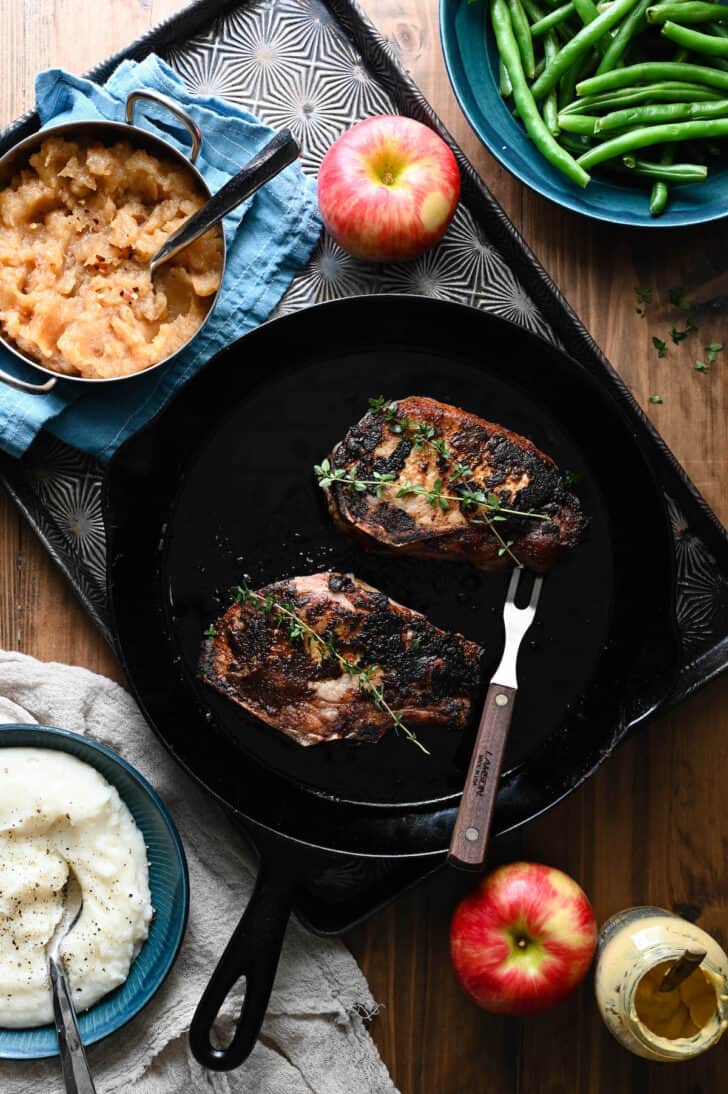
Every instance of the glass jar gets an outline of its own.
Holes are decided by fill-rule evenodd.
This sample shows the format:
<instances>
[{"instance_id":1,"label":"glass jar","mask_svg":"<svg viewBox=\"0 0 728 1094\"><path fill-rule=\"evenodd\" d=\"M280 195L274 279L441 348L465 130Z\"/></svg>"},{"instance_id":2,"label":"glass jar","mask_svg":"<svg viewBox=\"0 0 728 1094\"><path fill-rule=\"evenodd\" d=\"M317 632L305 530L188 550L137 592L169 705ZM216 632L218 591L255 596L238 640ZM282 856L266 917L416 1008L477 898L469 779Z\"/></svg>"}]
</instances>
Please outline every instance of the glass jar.
<instances>
[{"instance_id":1,"label":"glass jar","mask_svg":"<svg viewBox=\"0 0 728 1094\"><path fill-rule=\"evenodd\" d=\"M595 991L600 1012L609 1030L623 1046L639 1056L658 1061L678 1061L692 1058L716 1044L728 1026L728 956L713 938L700 928L664 909L656 907L636 907L620 912L607 921L600 930L595 975ZM689 950L706 952L703 961L678 988L664 994L657 990L669 970Z\"/></svg>"}]
</instances>

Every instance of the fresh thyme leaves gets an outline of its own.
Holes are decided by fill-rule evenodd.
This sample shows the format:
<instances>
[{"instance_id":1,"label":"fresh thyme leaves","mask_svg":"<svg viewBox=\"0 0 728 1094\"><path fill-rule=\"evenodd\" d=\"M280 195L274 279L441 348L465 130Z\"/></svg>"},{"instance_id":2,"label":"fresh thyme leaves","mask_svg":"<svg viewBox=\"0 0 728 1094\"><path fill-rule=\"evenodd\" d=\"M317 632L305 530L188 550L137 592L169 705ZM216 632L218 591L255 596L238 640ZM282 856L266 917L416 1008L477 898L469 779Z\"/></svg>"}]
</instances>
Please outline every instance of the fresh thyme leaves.
<instances>
[{"instance_id":1,"label":"fresh thyme leaves","mask_svg":"<svg viewBox=\"0 0 728 1094\"><path fill-rule=\"evenodd\" d=\"M673 325L669 333L672 344L677 347L690 336L697 333L699 329L697 318L700 303L686 299L685 291L681 286L669 290L667 295L673 307L684 313L685 326ZM693 359L693 370L705 374L711 372L711 366L717 362L717 354L723 350L723 344L719 342L711 342L704 346L706 360ZM637 287L635 292L638 303L635 310L639 316L644 317L648 304L652 303L652 290ZM652 343L660 360L668 356L668 341L653 335ZM648 397L651 403L663 403L662 396L652 395Z\"/></svg>"},{"instance_id":2,"label":"fresh thyme leaves","mask_svg":"<svg viewBox=\"0 0 728 1094\"><path fill-rule=\"evenodd\" d=\"M509 516L546 521L552 521L552 516L528 510L516 510L503 506L496 494L463 488L459 494L444 493L443 479L437 478L431 488L407 481L397 484L395 497L424 496L430 505L445 511L450 510L450 502L460 504L465 511L485 510L497 512L497 517L492 519L504 520ZM362 479L350 474L343 468L333 468L327 458L320 465L315 465L314 471L323 489L337 482L355 492L364 492L372 486L377 497L382 497L384 490L391 489L396 474L373 472L373 479Z\"/></svg>"},{"instance_id":3,"label":"fresh thyme leaves","mask_svg":"<svg viewBox=\"0 0 728 1094\"><path fill-rule=\"evenodd\" d=\"M515 565L521 566L520 561L511 549L514 540L505 540L495 525L509 517L549 521L553 518L547 514L507 508L495 493L468 487L474 475L470 467L457 460L451 465L454 456L443 438L437 437L435 428L431 424L415 421L400 413L398 404L381 396L368 399L370 410L383 415L394 435L410 437L416 450L429 446L438 454L442 474L429 487L407 481L394 483L397 477L394 473L372 472L372 479L364 479L350 473L344 468L335 468L328 458L313 468L320 486L325 489L336 483L358 494L372 489L378 499L383 498L387 490L396 489L395 497L401 499L413 496L423 496L429 505L444 512L456 505L465 513L476 513L484 518L471 522L488 526L499 544L498 555L508 554ZM447 487L458 489L458 493L448 492Z\"/></svg>"},{"instance_id":4,"label":"fresh thyme leaves","mask_svg":"<svg viewBox=\"0 0 728 1094\"><path fill-rule=\"evenodd\" d=\"M682 287L678 287L669 290L668 294L671 304L680 310L689 311L691 306L685 299L684 289Z\"/></svg>"},{"instance_id":5,"label":"fresh thyme leaves","mask_svg":"<svg viewBox=\"0 0 728 1094\"><path fill-rule=\"evenodd\" d=\"M643 317L646 315L647 306L652 302L652 288L643 288L638 286L634 289L637 302L635 306L635 311L638 316Z\"/></svg>"},{"instance_id":6,"label":"fresh thyme leaves","mask_svg":"<svg viewBox=\"0 0 728 1094\"><path fill-rule=\"evenodd\" d=\"M680 330L679 328L673 327L670 332L673 343L677 345L691 334L697 332L698 328L691 318L688 318L684 330Z\"/></svg>"},{"instance_id":7,"label":"fresh thyme leaves","mask_svg":"<svg viewBox=\"0 0 728 1094\"><path fill-rule=\"evenodd\" d=\"M438 455L442 461L447 461L451 455L446 443L443 439L437 438L435 428L429 423L413 421L405 415L400 414L397 402L388 400L381 396L369 399L369 408L377 413L381 413L395 435L401 435L409 437L413 442L415 450L421 450L427 446L431 447Z\"/></svg>"},{"instance_id":8,"label":"fresh thyme leaves","mask_svg":"<svg viewBox=\"0 0 728 1094\"><path fill-rule=\"evenodd\" d=\"M265 596L244 585L231 589L233 600L242 605L251 607L269 618L275 616L280 620L279 625L286 626L289 640L310 643L319 650L322 659L337 663L343 672L355 680L361 694L371 699L376 709L387 713L391 719L396 732L401 732L426 755L430 754L428 750L405 724L400 713L394 711L385 698L382 687L374 679L379 669L379 665L362 665L351 661L338 651L332 639L323 637L299 615L292 601L279 601L269 592Z\"/></svg>"},{"instance_id":9,"label":"fresh thyme leaves","mask_svg":"<svg viewBox=\"0 0 728 1094\"><path fill-rule=\"evenodd\" d=\"M216 627L213 625L209 625L203 632L204 637L216 637L217 633Z\"/></svg>"}]
</instances>

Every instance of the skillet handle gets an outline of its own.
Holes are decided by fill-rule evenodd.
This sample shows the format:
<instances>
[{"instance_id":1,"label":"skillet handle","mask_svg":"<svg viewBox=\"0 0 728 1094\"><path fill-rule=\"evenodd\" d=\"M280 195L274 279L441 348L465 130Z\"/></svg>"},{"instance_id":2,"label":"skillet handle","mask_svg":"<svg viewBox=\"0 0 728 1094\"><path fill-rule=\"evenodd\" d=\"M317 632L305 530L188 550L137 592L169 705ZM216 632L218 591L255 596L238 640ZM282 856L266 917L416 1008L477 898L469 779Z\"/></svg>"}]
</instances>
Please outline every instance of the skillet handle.
<instances>
[{"instance_id":1,"label":"skillet handle","mask_svg":"<svg viewBox=\"0 0 728 1094\"><path fill-rule=\"evenodd\" d=\"M201 1065L215 1071L231 1070L241 1065L254 1048L271 993L286 927L290 916L295 881L289 874L278 874L274 865L269 873L262 858L256 885L241 919L224 952L197 1007L190 1026L189 1039L192 1053ZM232 1040L225 1048L215 1048L211 1042L211 1033L219 1012L230 991L241 977L246 977L245 995Z\"/></svg>"}]
</instances>

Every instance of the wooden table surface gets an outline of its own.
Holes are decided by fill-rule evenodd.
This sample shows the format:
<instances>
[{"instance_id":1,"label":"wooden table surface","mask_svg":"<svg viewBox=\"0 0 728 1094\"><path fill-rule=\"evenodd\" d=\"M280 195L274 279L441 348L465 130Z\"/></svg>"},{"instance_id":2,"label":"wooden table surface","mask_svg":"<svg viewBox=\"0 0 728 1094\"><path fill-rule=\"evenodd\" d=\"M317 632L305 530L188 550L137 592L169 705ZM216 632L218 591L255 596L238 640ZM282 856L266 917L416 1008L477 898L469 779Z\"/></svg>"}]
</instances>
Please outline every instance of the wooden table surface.
<instances>
[{"instance_id":1,"label":"wooden table surface","mask_svg":"<svg viewBox=\"0 0 728 1094\"><path fill-rule=\"evenodd\" d=\"M720 518L728 523L728 347L707 376L694 371L693 363L705 341L728 341L726 310L703 321L699 335L659 360L650 340L655 333L664 338L675 319L666 302L669 288L682 285L696 300L728 295L728 223L683 231L635 231L591 222L562 211L519 186L480 145L454 101L442 61L437 26L437 0L361 0L366 11L399 50L407 68L535 252L635 394ZM557 1010L528 1020L497 1019L480 1011L458 991L448 962L448 924L455 902L470 882L443 871L347 937L384 1009L370 1028L402 1094L718 1094L727 1088L728 1042L688 1065L650 1065L619 1049L600 1024L589 983ZM585 787L524 832L495 846L494 862L523 857L561 867L583 884L601 921L618 909L643 903L692 908L700 924L728 944L728 794L728 677L718 680L621 749ZM59 64L79 73L179 8L179 0L0 0L0 125L32 105L35 72ZM0 645L50 660L75 663L121 680L119 666L11 503L0 497ZM656 302L646 319L634 314L634 286L651 287ZM663 396L661 406L647 403L651 392Z\"/></svg>"}]
</instances>

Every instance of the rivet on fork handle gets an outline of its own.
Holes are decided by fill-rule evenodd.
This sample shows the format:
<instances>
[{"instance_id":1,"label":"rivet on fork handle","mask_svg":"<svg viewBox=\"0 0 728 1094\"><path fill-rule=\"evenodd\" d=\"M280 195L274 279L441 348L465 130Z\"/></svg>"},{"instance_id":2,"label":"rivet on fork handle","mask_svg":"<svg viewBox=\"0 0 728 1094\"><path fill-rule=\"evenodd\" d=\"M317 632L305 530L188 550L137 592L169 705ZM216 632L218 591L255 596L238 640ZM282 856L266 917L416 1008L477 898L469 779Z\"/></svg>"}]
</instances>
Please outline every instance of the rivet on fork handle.
<instances>
[{"instance_id":1,"label":"rivet on fork handle","mask_svg":"<svg viewBox=\"0 0 728 1094\"><path fill-rule=\"evenodd\" d=\"M483 863L498 786L503 752L512 714L514 690L498 684L491 684L486 699L465 785L463 798L452 836L448 858L449 863L461 869L478 870Z\"/></svg>"}]
</instances>

